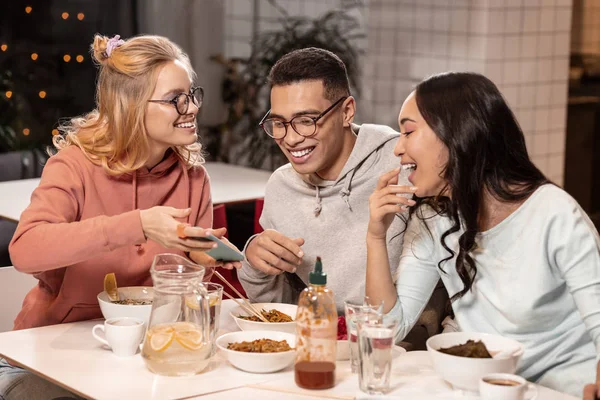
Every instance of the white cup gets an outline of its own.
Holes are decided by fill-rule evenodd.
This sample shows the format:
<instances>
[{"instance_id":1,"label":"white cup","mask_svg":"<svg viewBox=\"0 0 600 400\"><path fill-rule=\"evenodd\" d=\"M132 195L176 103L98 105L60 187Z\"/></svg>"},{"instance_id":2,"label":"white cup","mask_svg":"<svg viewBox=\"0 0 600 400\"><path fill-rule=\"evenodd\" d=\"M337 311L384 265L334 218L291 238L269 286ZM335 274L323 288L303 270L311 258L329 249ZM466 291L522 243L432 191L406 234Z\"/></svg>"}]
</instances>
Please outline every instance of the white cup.
<instances>
[{"instance_id":1,"label":"white cup","mask_svg":"<svg viewBox=\"0 0 600 400\"><path fill-rule=\"evenodd\" d=\"M495 373L486 375L481 378L479 383L480 395L482 400L534 400L537 396L537 390L535 386L529 383L523 378L517 375L504 373Z\"/></svg>"},{"instance_id":2,"label":"white cup","mask_svg":"<svg viewBox=\"0 0 600 400\"><path fill-rule=\"evenodd\" d=\"M106 320L103 325L101 324L95 325L92 330L92 334L97 340L111 348L114 354L121 357L130 356L136 354L145 332L145 328L144 321L138 318L124 317L117 317ZM100 328L104 333L105 339L100 337L95 331Z\"/></svg>"}]
</instances>

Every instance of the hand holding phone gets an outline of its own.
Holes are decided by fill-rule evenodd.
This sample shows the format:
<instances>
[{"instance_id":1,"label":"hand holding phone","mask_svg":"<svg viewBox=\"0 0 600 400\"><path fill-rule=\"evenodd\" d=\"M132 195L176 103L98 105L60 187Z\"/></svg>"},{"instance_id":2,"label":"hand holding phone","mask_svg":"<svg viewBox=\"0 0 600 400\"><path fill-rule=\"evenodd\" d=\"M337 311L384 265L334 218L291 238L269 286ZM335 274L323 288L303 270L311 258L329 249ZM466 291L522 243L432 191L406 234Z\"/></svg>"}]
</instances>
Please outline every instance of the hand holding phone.
<instances>
[{"instance_id":1,"label":"hand holding phone","mask_svg":"<svg viewBox=\"0 0 600 400\"><path fill-rule=\"evenodd\" d=\"M220 239L211 234L204 236L187 236L183 230L190 225L184 224L180 224L177 228L177 233L180 238L190 239L204 241L211 241L217 244L218 246L205 252L206 254L218 261L241 261L245 258L242 253L228 245Z\"/></svg>"},{"instance_id":2,"label":"hand holding phone","mask_svg":"<svg viewBox=\"0 0 600 400\"><path fill-rule=\"evenodd\" d=\"M203 240L209 240L217 243L217 247L210 250L206 252L209 256L213 257L216 261L241 261L244 259L244 255L240 252L234 249L228 245L218 238L211 234L205 237L195 237L192 239Z\"/></svg>"}]
</instances>

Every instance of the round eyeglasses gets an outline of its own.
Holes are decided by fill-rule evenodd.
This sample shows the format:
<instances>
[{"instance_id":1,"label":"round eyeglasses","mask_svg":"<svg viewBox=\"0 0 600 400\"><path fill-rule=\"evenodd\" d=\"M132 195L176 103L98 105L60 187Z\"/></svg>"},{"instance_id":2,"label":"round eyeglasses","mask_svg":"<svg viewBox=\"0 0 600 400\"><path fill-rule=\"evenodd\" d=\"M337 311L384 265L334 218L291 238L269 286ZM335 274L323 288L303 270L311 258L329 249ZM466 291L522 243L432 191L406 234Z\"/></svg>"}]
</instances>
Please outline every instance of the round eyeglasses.
<instances>
[{"instance_id":1,"label":"round eyeglasses","mask_svg":"<svg viewBox=\"0 0 600 400\"><path fill-rule=\"evenodd\" d=\"M190 100L196 107L200 108L203 102L204 92L203 88L198 86L199 87L191 87L189 94L185 93L180 93L170 100L147 100L150 102L170 104L174 105L179 115L183 115L187 114L189 108Z\"/></svg>"},{"instance_id":2,"label":"round eyeglasses","mask_svg":"<svg viewBox=\"0 0 600 400\"><path fill-rule=\"evenodd\" d=\"M349 96L343 96L335 102L329 107L317 116L313 117L304 115L299 115L288 121L274 118L268 118L270 111L263 117L259 124L269 136L275 139L282 139L286 136L288 124L290 125L295 132L304 137L310 137L316 133L317 126L317 122L340 103Z\"/></svg>"}]
</instances>

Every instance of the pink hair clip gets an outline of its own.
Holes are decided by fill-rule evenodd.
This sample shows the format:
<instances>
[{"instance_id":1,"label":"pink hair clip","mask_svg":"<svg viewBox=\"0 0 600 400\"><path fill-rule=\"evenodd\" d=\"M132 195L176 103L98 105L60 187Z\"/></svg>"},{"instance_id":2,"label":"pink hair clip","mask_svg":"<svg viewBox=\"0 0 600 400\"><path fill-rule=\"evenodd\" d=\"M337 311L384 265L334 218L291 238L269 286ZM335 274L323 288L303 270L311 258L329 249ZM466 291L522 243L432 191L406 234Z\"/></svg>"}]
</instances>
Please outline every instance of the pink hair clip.
<instances>
[{"instance_id":1,"label":"pink hair clip","mask_svg":"<svg viewBox=\"0 0 600 400\"><path fill-rule=\"evenodd\" d=\"M124 40L120 40L120 35L115 35L114 37L108 40L106 49L105 51L106 57L110 57L112 52L117 48L124 44Z\"/></svg>"}]
</instances>

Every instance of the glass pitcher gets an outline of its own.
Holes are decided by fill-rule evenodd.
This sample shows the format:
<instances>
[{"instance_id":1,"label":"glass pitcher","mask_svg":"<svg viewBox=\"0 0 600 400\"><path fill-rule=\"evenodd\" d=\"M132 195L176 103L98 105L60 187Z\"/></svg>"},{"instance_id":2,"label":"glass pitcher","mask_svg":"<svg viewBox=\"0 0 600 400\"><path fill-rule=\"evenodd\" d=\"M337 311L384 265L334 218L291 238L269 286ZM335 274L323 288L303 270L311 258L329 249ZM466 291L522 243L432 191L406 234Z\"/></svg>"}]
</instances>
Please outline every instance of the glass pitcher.
<instances>
[{"instance_id":1,"label":"glass pitcher","mask_svg":"<svg viewBox=\"0 0 600 400\"><path fill-rule=\"evenodd\" d=\"M210 362L211 350L209 315L209 297L202 280L205 272L204 268L181 256L173 254L158 254L154 258L151 270L154 287L154 295L149 323L142 350L142 356L149 370L160 375L192 375L203 371Z\"/></svg>"}]
</instances>

